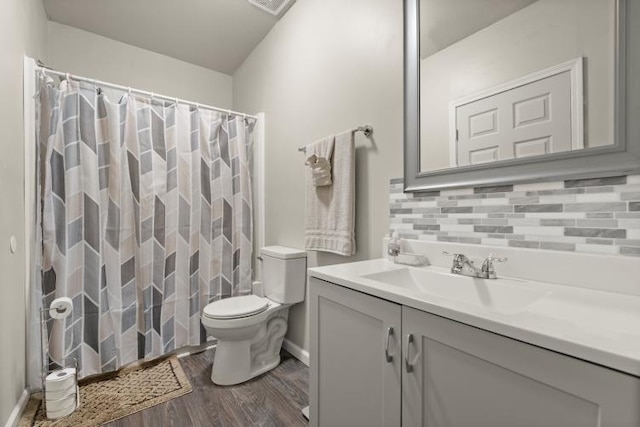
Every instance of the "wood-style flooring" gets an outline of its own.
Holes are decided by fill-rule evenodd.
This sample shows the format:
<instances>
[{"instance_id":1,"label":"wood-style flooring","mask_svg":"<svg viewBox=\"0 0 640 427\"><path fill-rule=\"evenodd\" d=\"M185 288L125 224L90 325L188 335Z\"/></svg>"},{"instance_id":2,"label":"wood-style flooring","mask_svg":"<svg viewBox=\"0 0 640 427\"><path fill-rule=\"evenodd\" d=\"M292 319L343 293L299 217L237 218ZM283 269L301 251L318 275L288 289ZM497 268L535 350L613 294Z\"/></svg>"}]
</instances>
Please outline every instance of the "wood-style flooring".
<instances>
[{"instance_id":1,"label":"wood-style flooring","mask_svg":"<svg viewBox=\"0 0 640 427\"><path fill-rule=\"evenodd\" d=\"M240 385L223 387L214 385L210 379L211 369L215 348L201 353L180 359L181 364L194 389L191 393L107 424L108 427L126 427L203 426L240 427L263 426L308 426L307 420L301 415L301 409L308 405L308 368L283 350L281 364L269 372Z\"/></svg>"}]
</instances>

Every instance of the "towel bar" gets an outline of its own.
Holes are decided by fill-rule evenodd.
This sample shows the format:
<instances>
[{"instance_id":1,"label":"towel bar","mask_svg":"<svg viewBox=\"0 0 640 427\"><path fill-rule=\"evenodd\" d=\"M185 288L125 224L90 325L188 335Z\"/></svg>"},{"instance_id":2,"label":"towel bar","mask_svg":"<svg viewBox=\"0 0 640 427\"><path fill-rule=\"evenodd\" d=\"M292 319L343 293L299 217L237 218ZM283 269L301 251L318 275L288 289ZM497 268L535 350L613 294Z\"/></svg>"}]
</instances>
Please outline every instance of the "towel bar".
<instances>
[{"instance_id":1,"label":"towel bar","mask_svg":"<svg viewBox=\"0 0 640 427\"><path fill-rule=\"evenodd\" d=\"M373 127L370 125L363 125L365 126L360 126L352 130L352 132L363 132L364 136L367 137L371 136L373 132ZM306 146L304 147L298 147L298 151L301 152L305 152L306 148Z\"/></svg>"}]
</instances>

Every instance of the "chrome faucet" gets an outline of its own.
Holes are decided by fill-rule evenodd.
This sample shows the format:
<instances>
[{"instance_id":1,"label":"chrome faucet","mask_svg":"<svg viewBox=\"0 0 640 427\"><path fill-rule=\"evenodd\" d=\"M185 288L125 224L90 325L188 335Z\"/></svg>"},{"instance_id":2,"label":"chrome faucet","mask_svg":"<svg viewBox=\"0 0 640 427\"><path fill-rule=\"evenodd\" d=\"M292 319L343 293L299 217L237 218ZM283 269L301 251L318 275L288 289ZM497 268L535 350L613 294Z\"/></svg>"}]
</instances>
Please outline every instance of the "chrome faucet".
<instances>
[{"instance_id":1,"label":"chrome faucet","mask_svg":"<svg viewBox=\"0 0 640 427\"><path fill-rule=\"evenodd\" d=\"M481 268L477 268L472 261L465 254L455 254L447 252L443 252L444 255L453 257L453 261L451 269L451 273L480 278L489 279L496 279L497 277L493 264L495 262L505 262L508 258L497 258L490 254L484 261Z\"/></svg>"}]
</instances>

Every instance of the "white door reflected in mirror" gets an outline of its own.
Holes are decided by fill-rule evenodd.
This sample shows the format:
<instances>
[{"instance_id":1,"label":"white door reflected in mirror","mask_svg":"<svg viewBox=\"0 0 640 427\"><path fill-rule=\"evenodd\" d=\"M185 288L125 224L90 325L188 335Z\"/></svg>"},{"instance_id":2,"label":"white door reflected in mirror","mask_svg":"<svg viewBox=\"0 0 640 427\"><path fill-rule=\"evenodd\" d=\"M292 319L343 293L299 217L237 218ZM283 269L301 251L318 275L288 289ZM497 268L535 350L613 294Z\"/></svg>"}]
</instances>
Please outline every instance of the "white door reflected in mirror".
<instances>
[{"instance_id":1,"label":"white door reflected in mirror","mask_svg":"<svg viewBox=\"0 0 640 427\"><path fill-rule=\"evenodd\" d=\"M616 18L616 2L612 0L420 0L420 171L426 172L468 165L530 157L613 144Z\"/></svg>"}]
</instances>

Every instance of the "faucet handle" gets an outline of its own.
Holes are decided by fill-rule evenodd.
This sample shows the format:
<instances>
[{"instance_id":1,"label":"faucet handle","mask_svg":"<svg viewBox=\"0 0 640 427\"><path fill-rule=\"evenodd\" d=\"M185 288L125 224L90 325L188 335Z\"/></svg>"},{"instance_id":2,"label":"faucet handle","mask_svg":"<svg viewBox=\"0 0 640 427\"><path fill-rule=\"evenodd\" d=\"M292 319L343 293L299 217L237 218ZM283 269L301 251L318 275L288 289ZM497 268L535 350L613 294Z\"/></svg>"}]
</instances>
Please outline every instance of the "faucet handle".
<instances>
[{"instance_id":1,"label":"faucet handle","mask_svg":"<svg viewBox=\"0 0 640 427\"><path fill-rule=\"evenodd\" d=\"M494 257L492 252L491 252L487 258L487 261L492 262L505 262L509 259L506 257Z\"/></svg>"},{"instance_id":2,"label":"faucet handle","mask_svg":"<svg viewBox=\"0 0 640 427\"><path fill-rule=\"evenodd\" d=\"M452 253L445 251L443 251L442 254L449 257L452 257L454 265L462 262L462 261L465 257L465 255L464 254Z\"/></svg>"},{"instance_id":3,"label":"faucet handle","mask_svg":"<svg viewBox=\"0 0 640 427\"><path fill-rule=\"evenodd\" d=\"M443 255L452 257L454 263L461 263L466 261L467 262L471 264L473 264L473 260L472 262L465 254L459 253L452 253L445 251L442 252Z\"/></svg>"},{"instance_id":4,"label":"faucet handle","mask_svg":"<svg viewBox=\"0 0 640 427\"><path fill-rule=\"evenodd\" d=\"M484 278L493 279L497 278L493 265L494 262L503 262L507 261L507 257L498 258L500 257L494 257L492 253L490 253L483 263L481 270Z\"/></svg>"},{"instance_id":5,"label":"faucet handle","mask_svg":"<svg viewBox=\"0 0 640 427\"><path fill-rule=\"evenodd\" d=\"M449 256L453 258L451 270L452 273L458 273L463 270L465 262L472 266L473 262L468 259L464 254L451 253L444 251L441 253L446 256Z\"/></svg>"}]
</instances>

